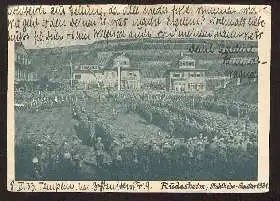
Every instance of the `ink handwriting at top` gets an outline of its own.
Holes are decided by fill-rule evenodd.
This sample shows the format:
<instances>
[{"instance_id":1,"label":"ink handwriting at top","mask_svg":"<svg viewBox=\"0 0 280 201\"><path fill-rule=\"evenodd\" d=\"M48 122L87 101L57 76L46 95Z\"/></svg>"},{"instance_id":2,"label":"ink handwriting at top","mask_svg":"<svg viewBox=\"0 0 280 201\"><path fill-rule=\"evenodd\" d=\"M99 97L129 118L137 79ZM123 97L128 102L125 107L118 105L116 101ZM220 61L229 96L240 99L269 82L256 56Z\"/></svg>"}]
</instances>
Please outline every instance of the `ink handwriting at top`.
<instances>
[{"instance_id":1,"label":"ink handwriting at top","mask_svg":"<svg viewBox=\"0 0 280 201\"><path fill-rule=\"evenodd\" d=\"M122 5L72 5L68 6L43 6L37 7L27 6L13 7L8 12L10 16L15 15L19 17L15 18L10 17L8 21L9 33L9 41L19 40L27 40L32 43L40 41L40 44L48 45L49 40L60 38L67 44L72 41L77 41L86 39L120 39L156 37L167 38L205 38L217 40L229 40L227 39L253 41L263 39L267 22L265 17L261 15L256 15L257 11L265 10L251 6L244 7L234 6L212 6L206 5L202 6L180 5L130 5L126 6ZM50 37L46 40L42 37L38 38L34 33L35 31L41 35L44 36L49 35L50 28L52 32L64 37ZM193 47L192 52L207 53L213 51L208 48L203 51ZM67 37L79 29L79 37ZM84 31L87 35L80 37Z\"/></svg>"}]
</instances>

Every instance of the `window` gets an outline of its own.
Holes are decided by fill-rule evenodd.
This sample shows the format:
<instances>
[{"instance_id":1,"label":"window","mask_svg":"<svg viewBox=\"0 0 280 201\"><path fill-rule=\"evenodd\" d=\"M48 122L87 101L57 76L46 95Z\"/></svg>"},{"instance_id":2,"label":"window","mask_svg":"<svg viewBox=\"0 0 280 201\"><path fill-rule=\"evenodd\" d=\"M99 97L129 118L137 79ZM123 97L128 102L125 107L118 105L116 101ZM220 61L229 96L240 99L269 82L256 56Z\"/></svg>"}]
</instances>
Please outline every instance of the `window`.
<instances>
[{"instance_id":1,"label":"window","mask_svg":"<svg viewBox=\"0 0 280 201\"><path fill-rule=\"evenodd\" d=\"M80 69L83 70L88 70L89 68L89 66L87 65L82 65Z\"/></svg>"},{"instance_id":2,"label":"window","mask_svg":"<svg viewBox=\"0 0 280 201\"><path fill-rule=\"evenodd\" d=\"M172 76L176 77L180 77L180 74L178 73L176 73Z\"/></svg>"},{"instance_id":3,"label":"window","mask_svg":"<svg viewBox=\"0 0 280 201\"><path fill-rule=\"evenodd\" d=\"M81 79L81 75L80 74L76 74L78 75L75 75L75 79Z\"/></svg>"},{"instance_id":4,"label":"window","mask_svg":"<svg viewBox=\"0 0 280 201\"><path fill-rule=\"evenodd\" d=\"M200 86L201 91L202 90L204 89L204 85L202 83Z\"/></svg>"},{"instance_id":5,"label":"window","mask_svg":"<svg viewBox=\"0 0 280 201\"><path fill-rule=\"evenodd\" d=\"M200 77L201 76L200 73L196 73L196 77Z\"/></svg>"},{"instance_id":6,"label":"window","mask_svg":"<svg viewBox=\"0 0 280 201\"><path fill-rule=\"evenodd\" d=\"M199 84L191 83L188 84L188 89L193 90L197 90L199 86Z\"/></svg>"},{"instance_id":7,"label":"window","mask_svg":"<svg viewBox=\"0 0 280 201\"><path fill-rule=\"evenodd\" d=\"M190 66L194 66L194 62L188 62L189 67Z\"/></svg>"},{"instance_id":8,"label":"window","mask_svg":"<svg viewBox=\"0 0 280 201\"><path fill-rule=\"evenodd\" d=\"M203 90L204 88L204 84L203 83L200 83L196 84L196 88L195 86L196 90Z\"/></svg>"}]
</instances>

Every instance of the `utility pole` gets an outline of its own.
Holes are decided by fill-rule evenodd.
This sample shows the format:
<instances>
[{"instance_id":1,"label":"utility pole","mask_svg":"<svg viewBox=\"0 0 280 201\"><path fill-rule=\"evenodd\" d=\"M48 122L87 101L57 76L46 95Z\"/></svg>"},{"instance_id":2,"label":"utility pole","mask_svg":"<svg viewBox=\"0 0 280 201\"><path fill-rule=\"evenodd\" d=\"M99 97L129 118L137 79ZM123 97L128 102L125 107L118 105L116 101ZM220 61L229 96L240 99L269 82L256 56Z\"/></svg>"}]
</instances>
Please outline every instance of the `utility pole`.
<instances>
[{"instance_id":1,"label":"utility pole","mask_svg":"<svg viewBox=\"0 0 280 201\"><path fill-rule=\"evenodd\" d=\"M240 107L241 106L237 105L237 115L238 121L240 118Z\"/></svg>"},{"instance_id":2,"label":"utility pole","mask_svg":"<svg viewBox=\"0 0 280 201\"><path fill-rule=\"evenodd\" d=\"M121 89L121 68L119 64L119 62L117 67L118 71L118 91L122 90Z\"/></svg>"},{"instance_id":3,"label":"utility pole","mask_svg":"<svg viewBox=\"0 0 280 201\"><path fill-rule=\"evenodd\" d=\"M71 54L70 61L70 82L71 90L72 90L73 82L73 78L72 71L73 71L72 67L73 69L72 64L72 56Z\"/></svg>"}]
</instances>

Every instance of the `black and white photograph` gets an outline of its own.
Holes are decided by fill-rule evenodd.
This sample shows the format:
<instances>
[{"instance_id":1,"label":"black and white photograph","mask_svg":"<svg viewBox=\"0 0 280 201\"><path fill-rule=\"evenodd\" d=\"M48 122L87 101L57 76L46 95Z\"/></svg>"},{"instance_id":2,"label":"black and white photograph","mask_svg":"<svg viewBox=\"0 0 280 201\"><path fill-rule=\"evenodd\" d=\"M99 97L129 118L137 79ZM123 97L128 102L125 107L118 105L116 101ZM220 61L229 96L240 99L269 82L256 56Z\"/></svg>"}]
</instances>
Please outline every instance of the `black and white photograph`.
<instances>
[{"instance_id":1,"label":"black and white photograph","mask_svg":"<svg viewBox=\"0 0 280 201\"><path fill-rule=\"evenodd\" d=\"M268 190L268 133L269 99L266 95L269 88L269 65L269 54L259 52L270 47L265 45L265 37L270 34L270 19L267 13L268 8L243 6L179 5L151 5L147 6L119 5L93 5L73 6L16 6L10 8L9 28L16 30L14 35L10 30L9 41L12 55L9 59L9 64L13 62L9 79L13 86L9 92L13 105L10 113L13 127L7 135L12 136L10 149L13 171L12 183L19 181L43 182L54 181L110 181L114 182L129 181L152 181L158 183L160 191L174 189L176 185L185 187L193 182L206 181L212 185L203 187L203 191L219 189L220 182L244 181L234 184L235 190L247 190L246 182L256 182L251 190ZM84 187L84 191L91 191L93 187ZM267 16L263 17L257 13L264 11Z\"/></svg>"}]
</instances>

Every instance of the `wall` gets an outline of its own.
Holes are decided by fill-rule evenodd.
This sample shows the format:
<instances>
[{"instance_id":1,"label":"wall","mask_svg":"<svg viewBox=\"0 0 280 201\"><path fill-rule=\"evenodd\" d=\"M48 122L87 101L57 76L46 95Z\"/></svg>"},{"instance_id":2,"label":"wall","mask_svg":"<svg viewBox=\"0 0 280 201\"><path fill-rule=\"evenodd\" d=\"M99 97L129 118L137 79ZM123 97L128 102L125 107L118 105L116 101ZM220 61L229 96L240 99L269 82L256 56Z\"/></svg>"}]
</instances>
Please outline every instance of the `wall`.
<instances>
[{"instance_id":1,"label":"wall","mask_svg":"<svg viewBox=\"0 0 280 201\"><path fill-rule=\"evenodd\" d=\"M127 69L126 71L125 69L121 71L121 78L122 88L130 88L139 89L141 87L140 84L140 71L138 70L131 70Z\"/></svg>"},{"instance_id":2,"label":"wall","mask_svg":"<svg viewBox=\"0 0 280 201\"><path fill-rule=\"evenodd\" d=\"M195 90L195 92L198 85L198 91L205 91L206 89L206 85L205 72L197 71L176 71L172 72L171 70L169 77L168 75L166 79L167 83L167 89L172 90L178 90L182 89L186 91L190 91ZM200 77L196 77L197 73L201 74L200 75ZM203 88L200 88L200 85L203 85ZM171 89L170 87L171 85Z\"/></svg>"},{"instance_id":3,"label":"wall","mask_svg":"<svg viewBox=\"0 0 280 201\"><path fill-rule=\"evenodd\" d=\"M78 80L78 83L91 84L99 84L105 87L113 87L116 85L117 81L117 72L115 71L101 71L97 72L93 72L95 73L87 72L89 73L81 72L77 72L73 73L73 78L74 80ZM76 74L82 76L78 79L75 79Z\"/></svg>"}]
</instances>

